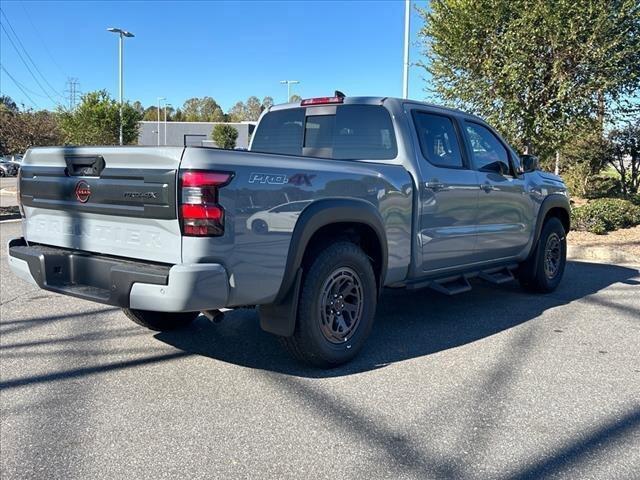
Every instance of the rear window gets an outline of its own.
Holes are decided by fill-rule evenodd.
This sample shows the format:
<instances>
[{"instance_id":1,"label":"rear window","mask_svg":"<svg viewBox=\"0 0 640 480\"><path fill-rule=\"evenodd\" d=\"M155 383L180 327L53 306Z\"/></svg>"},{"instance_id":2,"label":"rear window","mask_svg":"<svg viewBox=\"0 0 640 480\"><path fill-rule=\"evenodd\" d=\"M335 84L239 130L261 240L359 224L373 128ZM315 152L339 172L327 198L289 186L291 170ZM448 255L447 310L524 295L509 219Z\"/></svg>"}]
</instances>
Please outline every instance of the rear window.
<instances>
[{"instance_id":1,"label":"rear window","mask_svg":"<svg viewBox=\"0 0 640 480\"><path fill-rule=\"evenodd\" d=\"M301 155L347 160L372 159L394 159L397 154L397 147L390 115L384 107L372 105L342 105L336 107L335 114L307 115L304 108L274 111L266 114L257 128L252 147L253 151L271 153Z\"/></svg>"},{"instance_id":2,"label":"rear window","mask_svg":"<svg viewBox=\"0 0 640 480\"><path fill-rule=\"evenodd\" d=\"M288 109L271 112L265 115L261 120L258 127L255 132L251 150L262 152L295 155L302 155L302 145L304 117L304 109Z\"/></svg>"}]
</instances>

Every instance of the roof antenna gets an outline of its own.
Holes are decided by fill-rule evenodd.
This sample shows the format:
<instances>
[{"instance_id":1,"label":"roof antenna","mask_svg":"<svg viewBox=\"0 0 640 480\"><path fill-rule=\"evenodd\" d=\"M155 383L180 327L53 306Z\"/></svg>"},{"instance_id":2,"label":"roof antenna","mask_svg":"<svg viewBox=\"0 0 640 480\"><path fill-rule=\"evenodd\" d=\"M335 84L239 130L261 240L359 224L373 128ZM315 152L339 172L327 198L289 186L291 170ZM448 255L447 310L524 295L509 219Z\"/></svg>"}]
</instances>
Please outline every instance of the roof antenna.
<instances>
[{"instance_id":1,"label":"roof antenna","mask_svg":"<svg viewBox=\"0 0 640 480\"><path fill-rule=\"evenodd\" d=\"M344 93L338 90L335 90L334 96L340 98L344 98L347 96Z\"/></svg>"}]
</instances>

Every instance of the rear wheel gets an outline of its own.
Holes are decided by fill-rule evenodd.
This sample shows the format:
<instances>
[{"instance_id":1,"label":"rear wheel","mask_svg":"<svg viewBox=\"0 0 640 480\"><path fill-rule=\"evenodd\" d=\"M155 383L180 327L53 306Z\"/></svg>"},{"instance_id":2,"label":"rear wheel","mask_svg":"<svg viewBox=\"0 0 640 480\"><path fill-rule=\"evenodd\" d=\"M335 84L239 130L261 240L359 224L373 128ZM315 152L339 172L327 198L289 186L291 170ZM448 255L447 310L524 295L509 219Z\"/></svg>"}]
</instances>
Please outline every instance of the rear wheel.
<instances>
[{"instance_id":1,"label":"rear wheel","mask_svg":"<svg viewBox=\"0 0 640 480\"><path fill-rule=\"evenodd\" d=\"M123 308L123 313L131 320L140 325L155 331L162 331L173 330L186 327L192 323L198 316L200 312L182 312L178 313L170 312L160 312Z\"/></svg>"},{"instance_id":2,"label":"rear wheel","mask_svg":"<svg viewBox=\"0 0 640 480\"><path fill-rule=\"evenodd\" d=\"M268 228L268 224L263 220L256 220L252 222L252 231L259 234L262 233L267 233L269 229Z\"/></svg>"},{"instance_id":3,"label":"rear wheel","mask_svg":"<svg viewBox=\"0 0 640 480\"><path fill-rule=\"evenodd\" d=\"M520 265L519 272L519 280L524 289L544 293L551 292L556 289L562 279L566 262L566 235L563 224L558 218L552 217L547 220L543 227L536 247L529 258Z\"/></svg>"},{"instance_id":4,"label":"rear wheel","mask_svg":"<svg viewBox=\"0 0 640 480\"><path fill-rule=\"evenodd\" d=\"M370 260L358 246L348 242L340 242L329 246L315 258L304 278L299 303L295 330L293 336L281 338L283 345L295 358L303 362L324 368L334 367L353 359L361 349L372 328L377 300L377 289L375 276Z\"/></svg>"}]
</instances>

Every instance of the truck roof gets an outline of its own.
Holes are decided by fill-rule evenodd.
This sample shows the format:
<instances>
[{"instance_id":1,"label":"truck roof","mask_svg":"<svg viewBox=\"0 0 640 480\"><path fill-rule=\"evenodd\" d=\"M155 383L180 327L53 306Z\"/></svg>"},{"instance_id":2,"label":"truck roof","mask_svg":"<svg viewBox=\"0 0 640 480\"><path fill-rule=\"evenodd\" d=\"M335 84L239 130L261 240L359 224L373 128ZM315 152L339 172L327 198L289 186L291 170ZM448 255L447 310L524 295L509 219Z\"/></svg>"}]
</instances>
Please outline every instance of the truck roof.
<instances>
[{"instance_id":1,"label":"truck roof","mask_svg":"<svg viewBox=\"0 0 640 480\"><path fill-rule=\"evenodd\" d=\"M461 110L440 105L416 100L406 99L395 97L369 96L351 96L353 97L346 96L343 100L342 104L378 105L390 103L423 105L428 108L477 119L482 121L481 118ZM270 111L282 110L286 109L297 108L301 107L301 102L291 102L271 106Z\"/></svg>"}]
</instances>

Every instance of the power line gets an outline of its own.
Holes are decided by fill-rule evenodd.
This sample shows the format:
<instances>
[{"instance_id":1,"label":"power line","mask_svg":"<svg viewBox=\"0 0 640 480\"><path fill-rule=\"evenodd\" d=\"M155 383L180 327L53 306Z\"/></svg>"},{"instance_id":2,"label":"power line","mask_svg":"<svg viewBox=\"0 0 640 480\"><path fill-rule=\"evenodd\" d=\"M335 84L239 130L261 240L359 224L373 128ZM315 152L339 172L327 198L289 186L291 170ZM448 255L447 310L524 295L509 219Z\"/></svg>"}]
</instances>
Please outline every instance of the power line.
<instances>
[{"instance_id":1,"label":"power line","mask_svg":"<svg viewBox=\"0 0 640 480\"><path fill-rule=\"evenodd\" d=\"M67 76L63 70L60 65L55 59L48 47L47 44L42 37L39 31L36 27L31 18L25 6L24 1L21 1L20 4L24 12L26 17L41 43L49 57L63 76Z\"/></svg>"},{"instance_id":2,"label":"power line","mask_svg":"<svg viewBox=\"0 0 640 480\"><path fill-rule=\"evenodd\" d=\"M49 82L39 69L30 55L22 43L19 37L13 28L8 18L2 9L0 7L0 11L18 43L36 71L54 93L62 98L64 98ZM28 67L26 62L7 31L2 24L2 28L9 39L12 45L24 63ZM58 102L54 100L44 88L33 73L29 67L28 69L40 87L54 103L58 104Z\"/></svg>"},{"instance_id":3,"label":"power line","mask_svg":"<svg viewBox=\"0 0 640 480\"><path fill-rule=\"evenodd\" d=\"M22 87L20 83L8 72L2 64L0 64L0 68L14 83L31 102L33 106L37 107L35 108L40 108L36 102L32 99Z\"/></svg>"},{"instance_id":4,"label":"power line","mask_svg":"<svg viewBox=\"0 0 640 480\"><path fill-rule=\"evenodd\" d=\"M0 26L9 40L21 60L33 78L41 89L45 94L54 104L58 104L58 102L52 98L50 94L44 88L32 71L28 64L24 59L20 52L13 41L4 27L4 25L0 23Z\"/></svg>"}]
</instances>

